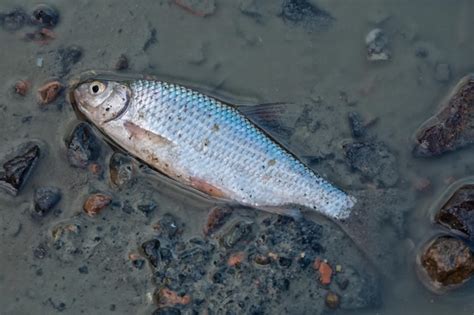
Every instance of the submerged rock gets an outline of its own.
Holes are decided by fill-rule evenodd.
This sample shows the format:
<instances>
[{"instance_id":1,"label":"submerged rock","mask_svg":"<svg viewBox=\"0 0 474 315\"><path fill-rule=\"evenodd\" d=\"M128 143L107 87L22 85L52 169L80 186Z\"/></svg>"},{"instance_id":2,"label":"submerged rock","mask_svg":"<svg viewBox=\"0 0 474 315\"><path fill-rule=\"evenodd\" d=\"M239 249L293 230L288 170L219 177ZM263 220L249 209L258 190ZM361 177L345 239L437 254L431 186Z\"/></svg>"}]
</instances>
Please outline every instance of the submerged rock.
<instances>
[{"instance_id":1,"label":"submerged rock","mask_svg":"<svg viewBox=\"0 0 474 315\"><path fill-rule=\"evenodd\" d=\"M58 24L59 20L59 13L57 9L49 5L43 4L41 4L36 6L32 13L31 17L31 21L35 24L45 27L54 27Z\"/></svg>"},{"instance_id":2,"label":"submerged rock","mask_svg":"<svg viewBox=\"0 0 474 315\"><path fill-rule=\"evenodd\" d=\"M160 259L160 241L156 239L152 239L143 243L141 246L146 258L147 258L150 263L156 268Z\"/></svg>"},{"instance_id":3,"label":"submerged rock","mask_svg":"<svg viewBox=\"0 0 474 315\"><path fill-rule=\"evenodd\" d=\"M118 59L116 63L114 68L119 71L127 70L129 67L129 62L127 56L123 54L121 54Z\"/></svg>"},{"instance_id":4,"label":"submerged rock","mask_svg":"<svg viewBox=\"0 0 474 315\"><path fill-rule=\"evenodd\" d=\"M84 203L83 208L86 214L90 216L94 216L98 214L112 202L112 197L108 195L97 193L98 194L93 194L88 197Z\"/></svg>"},{"instance_id":5,"label":"submerged rock","mask_svg":"<svg viewBox=\"0 0 474 315\"><path fill-rule=\"evenodd\" d=\"M339 307L340 303L340 299L339 295L331 291L329 291L326 296L325 299L325 305L332 309L336 309Z\"/></svg>"},{"instance_id":6,"label":"submerged rock","mask_svg":"<svg viewBox=\"0 0 474 315\"><path fill-rule=\"evenodd\" d=\"M377 28L370 31L366 36L365 41L367 48L367 59L370 61L379 61L390 60L391 54L388 46L389 42L388 39L383 30Z\"/></svg>"},{"instance_id":7,"label":"submerged rock","mask_svg":"<svg viewBox=\"0 0 474 315\"><path fill-rule=\"evenodd\" d=\"M468 184L469 185L464 185L454 192L454 193L450 198L441 208L434 219L439 223L466 236L470 241L474 241L474 185Z\"/></svg>"},{"instance_id":8,"label":"submerged rock","mask_svg":"<svg viewBox=\"0 0 474 315\"><path fill-rule=\"evenodd\" d=\"M109 164L109 171L111 183L119 187L124 185L131 181L132 177L133 177L134 169L133 165L132 158L128 156L121 153L116 152L111 156Z\"/></svg>"},{"instance_id":9,"label":"submerged rock","mask_svg":"<svg viewBox=\"0 0 474 315\"><path fill-rule=\"evenodd\" d=\"M458 239L448 236L443 236L438 238L426 248L421 257L421 265L428 276L432 286L436 288L447 288L454 285L459 285L469 280L474 270L474 261L472 253L465 243Z\"/></svg>"},{"instance_id":10,"label":"submerged rock","mask_svg":"<svg viewBox=\"0 0 474 315\"><path fill-rule=\"evenodd\" d=\"M462 79L453 89L449 96L442 107L440 112L431 118L422 125L415 134L416 142L414 150L414 155L422 157L427 157L436 156L468 146L474 142L474 74L470 74Z\"/></svg>"},{"instance_id":11,"label":"submerged rock","mask_svg":"<svg viewBox=\"0 0 474 315\"><path fill-rule=\"evenodd\" d=\"M284 0L282 4L281 16L284 21L296 25L301 26L310 31L314 31L328 28L335 20L333 16L328 12L319 8L307 0Z\"/></svg>"},{"instance_id":12,"label":"submerged rock","mask_svg":"<svg viewBox=\"0 0 474 315\"><path fill-rule=\"evenodd\" d=\"M396 159L385 144L377 142L355 142L353 143L348 143L343 146L347 160L351 168L359 172L364 178L382 185L382 186L389 187L393 186L397 183L399 176L396 166Z\"/></svg>"},{"instance_id":13,"label":"submerged rock","mask_svg":"<svg viewBox=\"0 0 474 315\"><path fill-rule=\"evenodd\" d=\"M59 188L53 187L43 187L35 190L34 199L34 207L35 213L41 216L46 215L50 211L57 205L61 198L61 192Z\"/></svg>"},{"instance_id":14,"label":"submerged rock","mask_svg":"<svg viewBox=\"0 0 474 315\"><path fill-rule=\"evenodd\" d=\"M62 84L58 81L53 81L45 84L41 87L38 90L38 96L40 104L45 105L55 101L63 89L63 88Z\"/></svg>"},{"instance_id":15,"label":"submerged rock","mask_svg":"<svg viewBox=\"0 0 474 315\"><path fill-rule=\"evenodd\" d=\"M0 170L0 187L12 195L16 196L30 174L39 158L40 152L39 146L35 144L25 144L20 146L13 155L14 157L5 162L2 166L3 170Z\"/></svg>"},{"instance_id":16,"label":"submerged rock","mask_svg":"<svg viewBox=\"0 0 474 315\"><path fill-rule=\"evenodd\" d=\"M71 70L74 65L79 62L83 55L83 51L81 47L74 45L73 45L63 48L58 49L58 58L61 65L61 69L59 73L60 78L61 77L66 76Z\"/></svg>"},{"instance_id":17,"label":"submerged rock","mask_svg":"<svg viewBox=\"0 0 474 315\"><path fill-rule=\"evenodd\" d=\"M100 153L100 146L97 139L89 126L85 123L81 123L76 126L67 142L67 155L70 165L80 168L85 169L92 161L96 161L99 157Z\"/></svg>"}]
</instances>

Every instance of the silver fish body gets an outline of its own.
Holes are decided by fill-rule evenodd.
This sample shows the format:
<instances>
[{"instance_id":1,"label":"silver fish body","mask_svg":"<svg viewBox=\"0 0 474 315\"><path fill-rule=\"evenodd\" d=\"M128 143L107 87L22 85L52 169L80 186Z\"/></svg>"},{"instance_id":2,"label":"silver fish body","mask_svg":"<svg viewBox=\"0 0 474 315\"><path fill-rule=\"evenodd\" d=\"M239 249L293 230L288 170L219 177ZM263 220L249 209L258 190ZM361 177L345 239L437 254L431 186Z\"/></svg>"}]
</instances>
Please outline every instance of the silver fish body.
<instances>
[{"instance_id":1,"label":"silver fish body","mask_svg":"<svg viewBox=\"0 0 474 315\"><path fill-rule=\"evenodd\" d=\"M72 94L76 106L92 123L124 149L163 173L176 180L212 196L229 200L260 209L282 213L288 213L301 207L313 209L331 218L342 219L347 218L356 200L326 181L298 160L290 153L270 138L236 109L218 100L182 86L154 80L136 80L126 81L90 80L77 85Z\"/></svg>"}]
</instances>

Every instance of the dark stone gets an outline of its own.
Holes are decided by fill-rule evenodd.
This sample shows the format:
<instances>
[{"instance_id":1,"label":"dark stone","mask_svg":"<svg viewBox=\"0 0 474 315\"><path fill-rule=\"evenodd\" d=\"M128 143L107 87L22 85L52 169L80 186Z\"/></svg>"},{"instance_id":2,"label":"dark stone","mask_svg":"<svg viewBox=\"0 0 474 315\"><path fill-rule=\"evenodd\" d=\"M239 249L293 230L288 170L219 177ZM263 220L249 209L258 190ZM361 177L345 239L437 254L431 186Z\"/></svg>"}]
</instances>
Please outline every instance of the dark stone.
<instances>
[{"instance_id":1,"label":"dark stone","mask_svg":"<svg viewBox=\"0 0 474 315\"><path fill-rule=\"evenodd\" d=\"M127 70L129 67L129 62L127 57L123 54L122 54L117 61L117 62L115 65L115 69L119 71Z\"/></svg>"},{"instance_id":2,"label":"dark stone","mask_svg":"<svg viewBox=\"0 0 474 315\"><path fill-rule=\"evenodd\" d=\"M59 74L60 77L66 76L71 70L74 65L78 62L79 62L83 55L83 51L81 47L73 45L70 46L65 48L59 48L58 53L59 61L61 65L61 70Z\"/></svg>"},{"instance_id":3,"label":"dark stone","mask_svg":"<svg viewBox=\"0 0 474 315\"><path fill-rule=\"evenodd\" d=\"M12 195L16 196L26 181L26 180L33 169L40 155L40 149L38 145L22 145L17 151L14 157L3 164L3 170L0 170L0 187Z\"/></svg>"},{"instance_id":4,"label":"dark stone","mask_svg":"<svg viewBox=\"0 0 474 315\"><path fill-rule=\"evenodd\" d=\"M48 252L48 248L44 244L40 244L33 250L33 254L35 258L39 259L43 259L47 256Z\"/></svg>"},{"instance_id":5,"label":"dark stone","mask_svg":"<svg viewBox=\"0 0 474 315\"><path fill-rule=\"evenodd\" d=\"M333 292L329 291L326 295L325 300L326 307L327 306L332 309L336 309L339 307L340 303L340 299L339 295Z\"/></svg>"},{"instance_id":6,"label":"dark stone","mask_svg":"<svg viewBox=\"0 0 474 315\"><path fill-rule=\"evenodd\" d=\"M325 29L332 25L335 19L328 12L317 7L308 1L306 0L283 0L282 7L281 16L285 22L291 23L295 25L300 25L310 31Z\"/></svg>"},{"instance_id":7,"label":"dark stone","mask_svg":"<svg viewBox=\"0 0 474 315\"><path fill-rule=\"evenodd\" d=\"M159 224L159 229L161 233L171 238L175 237L180 230L181 225L174 216L168 213L167 213L163 215L163 216L159 221L158 226Z\"/></svg>"},{"instance_id":8,"label":"dark stone","mask_svg":"<svg viewBox=\"0 0 474 315\"><path fill-rule=\"evenodd\" d=\"M134 170L132 158L127 155L120 153L116 152L111 156L109 164L109 169L110 179L113 184L120 187L130 182L133 176Z\"/></svg>"},{"instance_id":9,"label":"dark stone","mask_svg":"<svg viewBox=\"0 0 474 315\"><path fill-rule=\"evenodd\" d=\"M209 212L206 225L204 228L204 235L208 235L212 234L222 226L230 216L232 212L231 208L225 207L213 207Z\"/></svg>"},{"instance_id":10,"label":"dark stone","mask_svg":"<svg viewBox=\"0 0 474 315\"><path fill-rule=\"evenodd\" d=\"M370 142L356 142L345 144L343 147L348 162L352 169L357 171L366 179L379 184L385 187L389 187L393 186L398 182L399 176L396 166L396 158L390 151L387 146L382 143Z\"/></svg>"},{"instance_id":11,"label":"dark stone","mask_svg":"<svg viewBox=\"0 0 474 315\"><path fill-rule=\"evenodd\" d=\"M146 257L149 261L154 267L157 267L159 261L159 257L160 253L159 254L160 245L160 241L155 239L154 239L147 241L142 244L142 248Z\"/></svg>"},{"instance_id":12,"label":"dark stone","mask_svg":"<svg viewBox=\"0 0 474 315\"><path fill-rule=\"evenodd\" d=\"M136 259L132 261L132 265L136 268L138 269L142 269L145 263L146 262L142 259Z\"/></svg>"},{"instance_id":13,"label":"dark stone","mask_svg":"<svg viewBox=\"0 0 474 315\"><path fill-rule=\"evenodd\" d=\"M363 120L359 113L355 112L349 112L348 116L349 122L351 128L352 136L355 138L363 137L365 135L366 131L365 125Z\"/></svg>"},{"instance_id":14,"label":"dark stone","mask_svg":"<svg viewBox=\"0 0 474 315\"><path fill-rule=\"evenodd\" d=\"M439 223L453 230L461 233L467 237L470 241L474 241L474 185L470 184L466 184L456 190L450 198L441 208L437 214L435 220Z\"/></svg>"},{"instance_id":15,"label":"dark stone","mask_svg":"<svg viewBox=\"0 0 474 315\"><path fill-rule=\"evenodd\" d=\"M416 143L413 154L419 157L427 157L436 156L468 146L474 142L474 75L470 74L462 79L453 89L439 113L427 120L418 130L415 135Z\"/></svg>"},{"instance_id":16,"label":"dark stone","mask_svg":"<svg viewBox=\"0 0 474 315\"><path fill-rule=\"evenodd\" d=\"M25 24L28 18L28 16L24 10L20 8L17 8L7 13L0 13L0 26L4 29L8 31L15 31L21 29Z\"/></svg>"},{"instance_id":17,"label":"dark stone","mask_svg":"<svg viewBox=\"0 0 474 315\"><path fill-rule=\"evenodd\" d=\"M45 215L56 206L61 199L61 192L59 188L53 187L43 187L35 190L34 198L35 210L36 214L43 216Z\"/></svg>"},{"instance_id":18,"label":"dark stone","mask_svg":"<svg viewBox=\"0 0 474 315\"><path fill-rule=\"evenodd\" d=\"M164 248L160 248L160 256L163 261L171 261L172 257L173 258L171 250L169 248L163 247Z\"/></svg>"},{"instance_id":19,"label":"dark stone","mask_svg":"<svg viewBox=\"0 0 474 315\"><path fill-rule=\"evenodd\" d=\"M443 236L438 238L430 245L425 250L421 257L421 266L423 267L434 287L445 287L462 284L470 278L474 270L474 262L472 253L468 246L462 241L449 236Z\"/></svg>"},{"instance_id":20,"label":"dark stone","mask_svg":"<svg viewBox=\"0 0 474 315\"><path fill-rule=\"evenodd\" d=\"M35 24L37 24L43 27L50 27L50 28L54 27L58 24L59 20L59 13L57 9L49 5L39 4L34 10L31 16L31 21Z\"/></svg>"},{"instance_id":21,"label":"dark stone","mask_svg":"<svg viewBox=\"0 0 474 315\"><path fill-rule=\"evenodd\" d=\"M85 169L92 161L96 161L100 155L100 146L98 141L96 137L89 126L85 123L79 123L75 128L72 133L67 142L67 155L70 165L80 168Z\"/></svg>"},{"instance_id":22,"label":"dark stone","mask_svg":"<svg viewBox=\"0 0 474 315\"><path fill-rule=\"evenodd\" d=\"M153 201L151 201L149 202L137 205L137 209L144 213L147 217L148 216L157 208L157 204Z\"/></svg>"},{"instance_id":23,"label":"dark stone","mask_svg":"<svg viewBox=\"0 0 474 315\"><path fill-rule=\"evenodd\" d=\"M278 261L280 266L287 268L289 268L290 267L292 263L292 259L285 257L279 257Z\"/></svg>"},{"instance_id":24,"label":"dark stone","mask_svg":"<svg viewBox=\"0 0 474 315\"><path fill-rule=\"evenodd\" d=\"M78 268L79 273L84 274L88 274L88 267L86 266L82 266Z\"/></svg>"},{"instance_id":25,"label":"dark stone","mask_svg":"<svg viewBox=\"0 0 474 315\"><path fill-rule=\"evenodd\" d=\"M181 315L181 311L179 309L171 307L164 307L158 309L153 312L153 315Z\"/></svg>"}]
</instances>

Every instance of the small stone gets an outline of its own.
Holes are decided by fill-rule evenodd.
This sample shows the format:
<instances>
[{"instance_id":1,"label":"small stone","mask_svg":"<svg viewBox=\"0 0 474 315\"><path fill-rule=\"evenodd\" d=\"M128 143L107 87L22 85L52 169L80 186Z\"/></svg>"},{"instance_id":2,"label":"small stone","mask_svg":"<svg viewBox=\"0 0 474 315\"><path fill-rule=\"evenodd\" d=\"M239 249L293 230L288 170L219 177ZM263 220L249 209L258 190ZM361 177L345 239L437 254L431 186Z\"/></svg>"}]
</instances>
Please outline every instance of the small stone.
<instances>
[{"instance_id":1,"label":"small stone","mask_svg":"<svg viewBox=\"0 0 474 315\"><path fill-rule=\"evenodd\" d=\"M342 266L340 265L336 265L336 272L340 273L341 271L342 273Z\"/></svg>"},{"instance_id":2,"label":"small stone","mask_svg":"<svg viewBox=\"0 0 474 315\"><path fill-rule=\"evenodd\" d=\"M271 260L268 256L262 255L256 255L254 260L256 264L261 265L268 265L271 261Z\"/></svg>"},{"instance_id":3,"label":"small stone","mask_svg":"<svg viewBox=\"0 0 474 315\"><path fill-rule=\"evenodd\" d=\"M181 224L179 224L176 218L172 215L168 213L167 213L163 215L163 216L155 226L155 229L159 230L160 232L169 238L173 238L174 237L180 232L180 228Z\"/></svg>"},{"instance_id":4,"label":"small stone","mask_svg":"<svg viewBox=\"0 0 474 315\"><path fill-rule=\"evenodd\" d=\"M16 82L14 87L15 91L15 93L21 96L25 96L28 92L31 85L32 84L28 81L24 80L20 80Z\"/></svg>"},{"instance_id":5,"label":"small stone","mask_svg":"<svg viewBox=\"0 0 474 315\"><path fill-rule=\"evenodd\" d=\"M61 65L61 70L59 74L60 77L63 77L67 75L71 70L74 65L79 62L83 55L83 51L81 47L74 45L69 46L64 48L60 48L58 51L58 58Z\"/></svg>"},{"instance_id":6,"label":"small stone","mask_svg":"<svg viewBox=\"0 0 474 315\"><path fill-rule=\"evenodd\" d=\"M327 306L332 309L336 309L339 307L340 303L340 299L339 295L331 291L330 291L326 294L325 301L326 306Z\"/></svg>"},{"instance_id":7,"label":"small stone","mask_svg":"<svg viewBox=\"0 0 474 315\"><path fill-rule=\"evenodd\" d=\"M116 65L115 63L115 68L117 71L121 71L126 70L129 68L129 62L127 56L126 56L123 54L122 54L117 61Z\"/></svg>"},{"instance_id":8,"label":"small stone","mask_svg":"<svg viewBox=\"0 0 474 315\"><path fill-rule=\"evenodd\" d=\"M36 6L31 16L31 21L35 24L37 24L46 27L54 27L58 24L59 20L59 12L53 7L49 5L41 4L37 6Z\"/></svg>"},{"instance_id":9,"label":"small stone","mask_svg":"<svg viewBox=\"0 0 474 315\"><path fill-rule=\"evenodd\" d=\"M63 88L62 84L58 81L53 81L47 83L40 88L38 90L38 96L40 104L45 105L55 101L61 92Z\"/></svg>"},{"instance_id":10,"label":"small stone","mask_svg":"<svg viewBox=\"0 0 474 315\"><path fill-rule=\"evenodd\" d=\"M286 257L280 256L278 260L280 266L285 267L283 268L288 268L290 267L292 263L292 259Z\"/></svg>"},{"instance_id":11,"label":"small stone","mask_svg":"<svg viewBox=\"0 0 474 315\"><path fill-rule=\"evenodd\" d=\"M14 196L16 196L26 181L29 175L33 169L40 155L40 149L38 145L26 144L17 149L14 157L3 164L3 170L0 170L0 188L3 188L7 192Z\"/></svg>"},{"instance_id":12,"label":"small stone","mask_svg":"<svg viewBox=\"0 0 474 315\"><path fill-rule=\"evenodd\" d=\"M162 288L155 293L155 297L158 303L158 305L163 306L185 305L189 304L191 301L191 297L188 295L180 295L177 293L167 288Z\"/></svg>"},{"instance_id":13,"label":"small stone","mask_svg":"<svg viewBox=\"0 0 474 315\"><path fill-rule=\"evenodd\" d=\"M227 263L228 266L231 267L239 266L242 263L246 256L244 252L238 252L233 254L228 258Z\"/></svg>"},{"instance_id":14,"label":"small stone","mask_svg":"<svg viewBox=\"0 0 474 315\"><path fill-rule=\"evenodd\" d=\"M137 209L147 216L147 217L157 208L157 204L153 201L148 201L150 202L142 203L141 203L137 205Z\"/></svg>"},{"instance_id":15,"label":"small stone","mask_svg":"<svg viewBox=\"0 0 474 315\"><path fill-rule=\"evenodd\" d=\"M216 4L215 0L174 0L175 3L179 6L183 8L193 14L197 16L203 17L212 15L215 13L216 9Z\"/></svg>"},{"instance_id":16,"label":"small stone","mask_svg":"<svg viewBox=\"0 0 474 315\"><path fill-rule=\"evenodd\" d=\"M61 192L59 188L53 187L43 187L35 190L34 199L34 205L35 213L41 216L43 216L50 212L58 203L61 199Z\"/></svg>"},{"instance_id":17,"label":"small stone","mask_svg":"<svg viewBox=\"0 0 474 315\"><path fill-rule=\"evenodd\" d=\"M70 165L74 166L79 168L86 169L90 163L97 160L100 155L100 146L97 139L89 126L85 123L79 123L75 128L72 133L67 142L67 155Z\"/></svg>"},{"instance_id":18,"label":"small stone","mask_svg":"<svg viewBox=\"0 0 474 315\"><path fill-rule=\"evenodd\" d=\"M134 172L134 168L132 158L128 156L117 152L112 155L110 159L109 166L110 179L112 183L116 186L122 186L131 181Z\"/></svg>"},{"instance_id":19,"label":"small stone","mask_svg":"<svg viewBox=\"0 0 474 315\"><path fill-rule=\"evenodd\" d=\"M232 212L231 208L225 207L213 207L209 212L206 224L204 228L204 235L208 235L212 234L222 226L230 216Z\"/></svg>"},{"instance_id":20,"label":"small stone","mask_svg":"<svg viewBox=\"0 0 474 315\"><path fill-rule=\"evenodd\" d=\"M450 197L448 201L442 205L435 217L436 222L452 230L463 235L471 241L474 241L474 184L466 184L457 189Z\"/></svg>"},{"instance_id":21,"label":"small stone","mask_svg":"<svg viewBox=\"0 0 474 315\"><path fill-rule=\"evenodd\" d=\"M84 274L88 274L88 267L86 266L82 266L78 268L79 273Z\"/></svg>"},{"instance_id":22,"label":"small stone","mask_svg":"<svg viewBox=\"0 0 474 315\"><path fill-rule=\"evenodd\" d=\"M44 244L40 244L33 250L33 254L35 258L39 259L43 259L47 256L48 252L48 250L46 246Z\"/></svg>"},{"instance_id":23,"label":"small stone","mask_svg":"<svg viewBox=\"0 0 474 315\"><path fill-rule=\"evenodd\" d=\"M461 284L469 280L474 270L474 261L472 253L468 246L462 241L449 236L443 236L438 238L432 243L427 248L421 256L421 265L435 288L447 288Z\"/></svg>"},{"instance_id":24,"label":"small stone","mask_svg":"<svg viewBox=\"0 0 474 315\"><path fill-rule=\"evenodd\" d=\"M435 74L434 74L436 81L444 83L444 82L448 82L451 78L451 70L449 64L445 63L437 63L435 67Z\"/></svg>"},{"instance_id":25,"label":"small stone","mask_svg":"<svg viewBox=\"0 0 474 315\"><path fill-rule=\"evenodd\" d=\"M86 200L84 204L83 209L86 213L87 214L92 217L96 215L100 212L110 204L112 200L111 196L99 193L95 194L93 194L89 196Z\"/></svg>"},{"instance_id":26,"label":"small stone","mask_svg":"<svg viewBox=\"0 0 474 315\"><path fill-rule=\"evenodd\" d=\"M337 277L336 280L336 282L338 286L341 290L345 290L348 286L349 284L349 280L346 278Z\"/></svg>"},{"instance_id":27,"label":"small stone","mask_svg":"<svg viewBox=\"0 0 474 315\"><path fill-rule=\"evenodd\" d=\"M370 31L366 36L365 41L367 49L367 59L370 61L382 61L389 60L391 56L391 53L388 46L388 39L383 30L378 28L377 28Z\"/></svg>"},{"instance_id":28,"label":"small stone","mask_svg":"<svg viewBox=\"0 0 474 315\"><path fill-rule=\"evenodd\" d=\"M155 267L157 267L160 257L160 251L159 253L160 245L160 241L156 239L152 239L143 243L141 246L145 255L145 256L151 264Z\"/></svg>"},{"instance_id":29,"label":"small stone","mask_svg":"<svg viewBox=\"0 0 474 315\"><path fill-rule=\"evenodd\" d=\"M6 13L0 13L0 26L7 31L15 31L20 29L24 26L28 16L24 10L20 8L18 8Z\"/></svg>"}]
</instances>

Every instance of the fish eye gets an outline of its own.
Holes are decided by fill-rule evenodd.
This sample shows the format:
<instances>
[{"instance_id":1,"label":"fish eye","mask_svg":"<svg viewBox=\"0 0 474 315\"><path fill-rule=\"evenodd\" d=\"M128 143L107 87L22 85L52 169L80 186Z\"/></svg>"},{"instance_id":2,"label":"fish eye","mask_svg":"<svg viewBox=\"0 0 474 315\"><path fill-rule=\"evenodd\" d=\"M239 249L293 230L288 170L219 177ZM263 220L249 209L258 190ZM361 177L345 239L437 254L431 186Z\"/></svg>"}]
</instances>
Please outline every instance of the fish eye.
<instances>
[{"instance_id":1,"label":"fish eye","mask_svg":"<svg viewBox=\"0 0 474 315\"><path fill-rule=\"evenodd\" d=\"M92 95L96 95L102 93L105 89L105 84L101 82L97 81L95 81L90 84L90 92Z\"/></svg>"}]
</instances>

